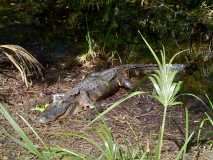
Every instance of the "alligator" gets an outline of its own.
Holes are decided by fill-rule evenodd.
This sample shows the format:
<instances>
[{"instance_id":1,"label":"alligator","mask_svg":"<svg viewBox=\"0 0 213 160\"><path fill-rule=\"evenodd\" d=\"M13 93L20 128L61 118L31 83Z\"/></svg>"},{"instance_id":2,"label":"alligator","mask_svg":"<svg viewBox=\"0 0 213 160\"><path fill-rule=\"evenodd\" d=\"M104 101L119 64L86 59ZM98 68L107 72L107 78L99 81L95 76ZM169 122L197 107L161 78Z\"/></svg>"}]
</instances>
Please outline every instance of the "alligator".
<instances>
[{"instance_id":1,"label":"alligator","mask_svg":"<svg viewBox=\"0 0 213 160\"><path fill-rule=\"evenodd\" d=\"M112 68L97 72L92 73L88 75L81 81L66 93L62 100L58 103L53 103L38 117L37 121L41 123L47 123L55 120L69 110L73 113L75 113L77 107L75 106L79 105L85 108L90 107L88 108L93 109L95 105L94 103L115 93L119 88L123 87L127 89L132 89L133 87L132 83L130 82L130 78L129 71L139 71L145 74L152 72L159 67L155 64L125 64L127 65L122 65ZM171 69L176 70L184 70L185 65L179 64L175 64L177 65L170 66Z\"/></svg>"}]
</instances>

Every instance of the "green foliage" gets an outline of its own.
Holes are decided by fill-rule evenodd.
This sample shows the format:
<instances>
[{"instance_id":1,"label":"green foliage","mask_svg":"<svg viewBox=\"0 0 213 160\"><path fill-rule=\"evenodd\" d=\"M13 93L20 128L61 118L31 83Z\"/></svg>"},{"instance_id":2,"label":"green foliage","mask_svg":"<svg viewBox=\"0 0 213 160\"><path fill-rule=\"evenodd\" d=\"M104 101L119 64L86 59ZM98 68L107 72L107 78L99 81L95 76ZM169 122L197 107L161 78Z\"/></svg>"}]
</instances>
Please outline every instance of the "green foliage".
<instances>
[{"instance_id":1,"label":"green foliage","mask_svg":"<svg viewBox=\"0 0 213 160\"><path fill-rule=\"evenodd\" d=\"M136 145L126 144L125 148L118 144L113 137L112 133L108 126L103 122L100 124L95 128L96 130L95 132L98 137L101 141L101 143L99 143L95 141L88 135L84 133L69 133L71 132L65 133L61 133L62 135L67 136L72 136L80 138L86 141L91 144L100 152L99 156L95 157L90 156L92 155L80 154L82 153L75 154L76 158L88 160L96 159L101 160L147 160L149 156L149 153L144 151L142 146L140 144Z\"/></svg>"},{"instance_id":2,"label":"green foliage","mask_svg":"<svg viewBox=\"0 0 213 160\"><path fill-rule=\"evenodd\" d=\"M162 52L161 50L161 62L149 44L141 34L140 32L139 32L142 38L150 50L158 65L159 69L155 71L156 72L149 77L153 85L155 92L153 96L157 101L159 101L164 108L162 124L160 129L159 140L159 141L156 152L156 159L159 160L161 159L161 151L163 144L163 138L165 127L166 120L167 108L174 105L181 104L180 102L176 101L177 94L180 90L181 82L174 82L174 79L177 73L177 71L171 70L169 67L174 59L179 53L175 54L170 60L168 64L166 62L166 58L165 51L164 47Z\"/></svg>"},{"instance_id":3,"label":"green foliage","mask_svg":"<svg viewBox=\"0 0 213 160\"><path fill-rule=\"evenodd\" d=\"M150 76L150 80L151 80L153 85L156 92L154 95L154 96L164 107L169 106L180 104L181 103L176 101L176 96L179 90L180 90L181 84L182 82L180 81L176 83L177 82L174 82L177 71L172 71L169 69L169 65L171 64L166 64L165 59L165 51L163 51L162 53L161 51L162 60L162 64L160 64L159 69L155 73Z\"/></svg>"},{"instance_id":4,"label":"green foliage","mask_svg":"<svg viewBox=\"0 0 213 160\"><path fill-rule=\"evenodd\" d=\"M101 54L99 53L95 53L98 52L97 49L96 45L90 34L89 30L86 35L86 40L88 47L88 48L87 52L82 55L78 56L77 58L79 62L84 63L91 61L91 58L94 62L95 57L96 59L97 54Z\"/></svg>"},{"instance_id":5,"label":"green foliage","mask_svg":"<svg viewBox=\"0 0 213 160\"><path fill-rule=\"evenodd\" d=\"M17 143L26 149L31 153L35 155L37 155L38 158L43 160L47 160L48 159L45 155L41 153L33 143L26 134L19 126L6 110L2 105L1 103L0 105L0 111L2 115L6 118L11 125L15 131L22 139L22 141L14 138L15 137L10 136L11 138L12 139ZM40 141L40 137L38 137L39 139ZM38 136L37 134L36 136ZM34 130L33 131L34 133Z\"/></svg>"},{"instance_id":6,"label":"green foliage","mask_svg":"<svg viewBox=\"0 0 213 160\"><path fill-rule=\"evenodd\" d=\"M150 80L151 80L154 87L156 94L155 92L154 96L164 107L176 105L181 103L176 101L176 96L180 89L182 81L176 82L174 82L176 74L179 72L177 71L169 69L172 64L173 59L179 54L182 52L180 52L176 54L171 58L169 63L166 63L166 58L165 51L164 47L163 50L161 52L161 62L159 59L156 54L148 43L142 35L141 35L144 41L147 45L155 59L158 65L159 69L160 70L156 70L155 73L150 76Z\"/></svg>"},{"instance_id":7,"label":"green foliage","mask_svg":"<svg viewBox=\"0 0 213 160\"><path fill-rule=\"evenodd\" d=\"M195 132L193 131L189 136L189 113L187 108L185 106L185 141L183 145L177 155L175 159L175 160L179 160L183 158L182 157L186 154L188 147L189 142L190 142L193 137Z\"/></svg>"},{"instance_id":8,"label":"green foliage","mask_svg":"<svg viewBox=\"0 0 213 160\"><path fill-rule=\"evenodd\" d=\"M34 144L26 134L13 119L10 115L1 104L0 107L0 111L3 115L8 121L14 129L17 134L21 137L21 140L15 138L9 134L5 131L4 133L17 143L26 149L31 153L37 157L37 159L43 160L50 159L58 158L62 157L75 160L91 160L95 159L102 160L148 160L159 159L160 152L156 152L153 156L149 150L145 151L142 145L137 140L137 144L132 145L128 141L124 146L117 143L116 142L109 127L103 122L95 127L95 132L97 136L101 142L94 140L90 135L83 132L71 132L55 133L60 135L67 136L77 137L81 139L86 141L95 147L99 154L95 156L96 155L90 155L83 153L76 152L76 151L59 147L48 147L39 136L29 123L21 116L20 117L23 121L33 133L43 146L42 148ZM176 157L176 160L180 160L185 153L188 145L194 134L193 131L189 136L189 127L188 123L189 123L188 111L186 109L186 116L185 121L186 125L185 142ZM114 107L125 100L123 99L114 104ZM135 133L133 128L130 127L135 138L137 137L136 133ZM131 96L138 94L142 94L139 92L132 94ZM162 131L163 124L160 131ZM162 132L159 137L163 138L161 136Z\"/></svg>"},{"instance_id":9,"label":"green foliage","mask_svg":"<svg viewBox=\"0 0 213 160\"><path fill-rule=\"evenodd\" d=\"M128 142L124 145L119 145L115 140L109 127L103 122L98 125L94 128L97 136L101 142L95 141L90 135L83 132L71 132L55 133L57 134L70 137L70 136L79 138L86 141L95 147L99 154L95 156L96 155L90 155L83 153L76 152L76 151L59 147L48 147L39 136L29 123L21 116L20 116L23 121L33 133L43 146L42 148L34 144L26 134L13 119L10 115L1 104L0 107L0 111L3 115L8 121L14 129L17 134L21 137L21 140L15 138L9 134L4 129L4 133L17 143L34 155L40 160L47 160L56 158L65 157L69 159L78 160L92 160L96 159L101 160L153 160L155 156L151 155L149 150L145 151L143 146L139 143L141 142L137 140L137 144L132 145L132 144ZM189 135L189 136L177 156L176 160L179 160L181 156L186 148L194 133ZM135 138L138 138L133 128L130 127Z\"/></svg>"},{"instance_id":10,"label":"green foliage","mask_svg":"<svg viewBox=\"0 0 213 160\"><path fill-rule=\"evenodd\" d=\"M67 0L45 1L38 1L33 0L29 1L3 1L0 5L0 31L5 37L9 37L23 43L29 41L29 38L32 41L39 42L47 47L51 47L52 42L57 39L61 39L71 46L73 46L73 42L84 43L85 39L84 38L88 31L87 24L88 22L91 34L98 46L103 47L107 53L113 51L117 51L123 54L128 58L132 54L131 51L136 51L139 53L144 50L145 46L141 46L141 41L136 32L139 28L143 33L143 35L147 35L151 44L157 47L163 41L164 43L172 40L174 44L188 40L194 24L201 23L210 28L212 27L212 2L198 0L194 1L190 0L186 1L171 1L165 0L161 1L133 0L129 0L125 1L121 0ZM11 30L13 27L21 29L11 35ZM31 37L35 38L32 40Z\"/></svg>"},{"instance_id":11,"label":"green foliage","mask_svg":"<svg viewBox=\"0 0 213 160\"><path fill-rule=\"evenodd\" d=\"M106 160L146 160L148 156L148 153L144 151L143 150L142 146L138 145L136 147L132 145L128 144L126 149L120 146L120 145L116 143L113 137L110 129L103 123L97 127L96 133L102 142L101 144L95 141L86 134L84 133L60 133L66 136L73 136L78 137L85 140L89 143L93 145L99 152L100 150L100 155L97 157L90 155L79 153L75 151L59 147L48 147L39 136L29 123L21 116L20 116L23 121L33 133L43 146L43 148L38 148L30 139L26 134L19 126L16 122L1 104L0 105L0 112L8 121L15 131L21 138L21 140L17 139L12 136L5 130L4 129L4 133L7 135L18 144L37 157L37 159L42 160L46 160L53 159L58 157L65 156L74 160L95 160L93 159Z\"/></svg>"},{"instance_id":12,"label":"green foliage","mask_svg":"<svg viewBox=\"0 0 213 160\"><path fill-rule=\"evenodd\" d=\"M184 154L187 148L187 146L192 138L194 134L194 132L192 132L186 140L184 144L181 148L181 149L178 153L175 159L175 160L179 160L183 158L182 157Z\"/></svg>"},{"instance_id":13,"label":"green foliage","mask_svg":"<svg viewBox=\"0 0 213 160\"><path fill-rule=\"evenodd\" d=\"M200 123L198 134L198 137L197 140L199 144L200 137L203 130L204 125L207 124L209 124L212 128L213 126L213 104L211 99L210 101L210 99L207 94L206 97L209 103L209 109L210 109L209 113L205 112L205 114ZM211 143L213 146L213 140L210 140L209 143ZM212 132L211 130L210 132Z\"/></svg>"},{"instance_id":14,"label":"green foliage","mask_svg":"<svg viewBox=\"0 0 213 160\"><path fill-rule=\"evenodd\" d=\"M138 53L144 52L144 45L141 46L141 40L136 31L139 29L143 31L143 35L149 36L149 42L156 47L154 50L143 37L142 37L155 59L160 69L150 76L155 92L153 96L163 105L164 109L162 125L160 130L159 139L159 143L155 157L160 160L163 141L163 136L166 119L167 107L180 104L176 98L181 86L181 81L175 82L176 71L171 71L169 67L176 56L172 57L169 63L166 63L166 56L164 47L161 53L161 59L159 59L155 52L160 42L167 42L172 40L177 46L179 42L188 42L188 38L194 29L194 24L200 23L209 28L213 28L212 13L212 0L203 1L199 0L176 1L166 0L159 1L137 0L82 0L78 1L74 0L38 1L33 0L27 1L1 1L0 6L0 32L3 37L15 37L15 41L22 43L32 40L40 42L47 47L54 46L53 40L60 39L66 41L69 45L73 45L73 42L85 43L85 34L88 48L88 54L82 60L86 60L88 55L93 58L96 56L95 46L102 48L108 53L114 52L119 53L120 57L124 57L137 59L137 55L133 57L134 50ZM148 159L148 154L142 149L129 146L127 150L123 149L120 145L115 142L110 130L106 125L100 126L100 130L98 130L97 134L103 143L99 144L83 133L74 135L81 138L94 145L101 154L98 158L62 148L53 148L47 147L35 131L23 117L21 118L39 140L43 147L39 150L22 129L18 125L4 108L0 104L0 111L9 122L22 140L16 139L8 134L8 136L22 146L39 159L50 159L62 155L68 155L75 159L82 159L125 160ZM186 148L194 133L189 134L188 117L188 113L186 110L185 142L176 159L180 159L182 155L186 152ZM132 96L142 94L142 92L135 92L116 102L106 110L95 118L90 124L95 122L121 103ZM17 64L12 56L12 61L23 75L23 80L27 83L26 75L30 69L25 65L26 59L21 60L24 66ZM211 115L205 112L205 116L200 124L199 138L202 132L202 128L206 122L213 124ZM18 53L9 47L1 46L7 50L9 49L16 54ZM15 26L16 32L10 32ZM19 58L26 54L18 54ZM33 69L40 71L35 65ZM209 100L210 106L212 107L211 101ZM18 31L19 26L22 31ZM24 28L29 27L29 31ZM123 56L124 52L128 55Z\"/></svg>"},{"instance_id":15,"label":"green foliage","mask_svg":"<svg viewBox=\"0 0 213 160\"><path fill-rule=\"evenodd\" d=\"M212 119L213 113L213 106L212 99L211 101L209 97L206 93L205 95L208 101L209 105L206 104L204 100L194 94L189 93L185 93L181 95L186 96L190 96L195 98L195 100L200 101L203 105L204 107L205 105L206 109L210 109L205 112L203 117L201 118L199 127L196 131L195 133L197 134L197 144L201 143L200 142L201 133L203 132L207 133L207 136L205 137L208 137L208 131L210 136L211 134L212 136L212 131L207 130L207 131L205 130L204 125L208 126L213 127L213 117ZM213 141L211 140L208 142L213 145ZM186 138L188 134L187 132L186 136ZM187 125L186 128L189 128ZM185 118L188 119L188 117ZM209 138L204 138L207 139Z\"/></svg>"},{"instance_id":16,"label":"green foliage","mask_svg":"<svg viewBox=\"0 0 213 160\"><path fill-rule=\"evenodd\" d=\"M70 153L68 153L66 149L63 149L59 147L48 147L43 141L37 133L27 121L21 116L19 116L27 126L32 132L42 145L43 147L41 148L37 147L39 146L33 143L33 142L28 136L25 132L17 123L8 112L0 102L0 112L5 118L13 128L15 132L19 137L20 138L16 138L11 135L4 129L4 134L5 134L15 142L24 148L30 153L34 155L38 160L49 160L55 158L60 157L64 155L70 155Z\"/></svg>"},{"instance_id":17,"label":"green foliage","mask_svg":"<svg viewBox=\"0 0 213 160\"><path fill-rule=\"evenodd\" d=\"M180 89L181 84L180 80L179 82L175 82L175 77L177 73L177 71L173 70L170 68L175 57L181 53L183 52L181 51L174 55L170 60L168 64L166 62L165 50L163 49L161 53L161 62L159 59L156 54L148 43L142 35L141 35L144 41L150 50L156 61L158 65L159 69L155 73L150 76L150 80L151 80L155 90L153 97L161 103L164 108L163 118L159 136L159 142L157 146L156 147L156 152L154 155L155 159L160 160L161 158L161 151L163 144L163 138L166 119L167 108L170 106L181 104L181 102L176 101L177 95ZM188 127L189 120L188 116L188 112L186 109L186 118L185 122L186 126L185 133L185 142L178 154L176 158L178 160L182 157L181 156L185 154L189 141L191 140L194 134L194 132L192 132L189 136L189 125ZM114 108L122 102L127 99L138 94L142 94L139 92L134 92L127 97L116 102L115 103L100 114L89 124L91 124L98 120L98 119L103 118L103 116Z\"/></svg>"}]
</instances>

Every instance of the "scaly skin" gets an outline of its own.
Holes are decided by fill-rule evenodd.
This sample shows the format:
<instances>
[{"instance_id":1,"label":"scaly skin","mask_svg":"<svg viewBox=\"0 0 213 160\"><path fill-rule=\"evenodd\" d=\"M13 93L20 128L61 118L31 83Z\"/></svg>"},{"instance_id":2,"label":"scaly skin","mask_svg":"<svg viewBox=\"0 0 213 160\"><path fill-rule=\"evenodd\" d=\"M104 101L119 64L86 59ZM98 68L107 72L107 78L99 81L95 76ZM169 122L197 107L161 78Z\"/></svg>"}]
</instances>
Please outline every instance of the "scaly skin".
<instances>
[{"instance_id":1,"label":"scaly skin","mask_svg":"<svg viewBox=\"0 0 213 160\"><path fill-rule=\"evenodd\" d=\"M123 87L127 89L131 89L133 88L128 76L127 72L131 70L138 70L145 74L148 73L152 72L157 69L157 65L153 64L143 65L145 64L125 64L127 65L123 65L108 69L102 71L89 74L86 78L76 85L71 90L67 92L62 101L60 104L51 104L46 111L43 112L38 118L38 122L43 123L47 123L53 121L65 113L69 108L74 112L76 108L77 104L81 105L80 106L93 108L94 106L94 102L95 102L108 96L113 94L121 87Z\"/></svg>"}]
</instances>

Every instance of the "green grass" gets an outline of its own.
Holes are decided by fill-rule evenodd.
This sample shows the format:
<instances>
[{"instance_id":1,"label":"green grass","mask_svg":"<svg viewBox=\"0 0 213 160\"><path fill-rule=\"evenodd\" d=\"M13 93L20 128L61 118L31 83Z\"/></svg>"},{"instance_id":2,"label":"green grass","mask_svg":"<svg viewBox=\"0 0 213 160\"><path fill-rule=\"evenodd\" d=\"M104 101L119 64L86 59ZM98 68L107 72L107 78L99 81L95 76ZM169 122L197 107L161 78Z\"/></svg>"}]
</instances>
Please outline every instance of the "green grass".
<instances>
[{"instance_id":1,"label":"green grass","mask_svg":"<svg viewBox=\"0 0 213 160\"><path fill-rule=\"evenodd\" d=\"M114 103L104 111L98 115L95 119L90 122L89 125L91 125L98 120L103 118L104 116L105 115L112 110L120 105L120 104L128 99L137 95L140 95L144 93L145 92L137 91L135 92L134 92L123 98L122 98Z\"/></svg>"},{"instance_id":2,"label":"green grass","mask_svg":"<svg viewBox=\"0 0 213 160\"><path fill-rule=\"evenodd\" d=\"M199 121L200 121L199 127L196 131L197 135L197 144L198 146L200 142L200 138L203 131L205 131L204 127L205 125L209 125L209 126L213 127L213 117L212 119L213 113L213 105L212 101L206 93L205 95L208 101L208 104L205 103L204 100L194 94L188 93L186 93L181 95L186 96L190 96L195 98L195 100L200 101L203 105L204 107L205 105L206 109L209 109L207 113L206 111L203 116ZM211 140L208 142L212 145L213 145L213 141ZM211 131L210 132L211 135L213 132Z\"/></svg>"},{"instance_id":3,"label":"green grass","mask_svg":"<svg viewBox=\"0 0 213 160\"><path fill-rule=\"evenodd\" d=\"M102 160L146 160L148 156L148 153L144 151L141 145L134 146L129 144L127 144L125 148L122 147L115 141L111 131L105 123L101 123L96 129L96 133L102 143L97 142L91 138L83 132L75 133L60 133L64 136L74 136L82 139L93 145L96 149L100 153L98 157L91 155L76 152L72 150L59 147L51 147L47 146L32 127L22 116L20 116L23 121L33 133L40 142L42 147L38 147L40 144L34 144L30 138L27 135L24 130L22 130L15 120L11 116L3 106L4 105L0 104L0 112L10 124L13 128L20 138L19 139L15 138L11 135L4 129L4 133L18 144L27 150L30 154L34 155L37 159L42 160L49 160L55 158L65 156L73 160L95 160L93 159Z\"/></svg>"},{"instance_id":4,"label":"green grass","mask_svg":"<svg viewBox=\"0 0 213 160\"><path fill-rule=\"evenodd\" d=\"M94 146L95 149L100 153L99 155L95 157L90 155L82 154L77 155L75 156L79 158L86 157L86 160L95 160L93 159L100 160L148 160L149 154L149 153L144 150L142 144L132 145L128 142L126 143L125 147L122 146L118 144L115 140L109 127L102 120L102 122L98 124L95 128L95 132L98 138L101 142L97 142L89 135L84 132L73 133L69 132L65 133L61 133L61 135L66 136L77 137L88 142L89 143Z\"/></svg>"},{"instance_id":5,"label":"green grass","mask_svg":"<svg viewBox=\"0 0 213 160\"><path fill-rule=\"evenodd\" d=\"M13 139L13 140L24 148L28 150L31 153L35 155L37 155L38 159L47 160L48 160L48 157L46 155L39 151L39 149L37 148L26 134L19 126L16 122L7 111L3 106L4 105L0 104L0 111L1 113L10 124L22 140L16 139L8 134L6 135L11 136L9 137ZM40 140L42 139L36 134L37 138ZM34 133L36 132L33 130L32 129L32 126L31 129ZM42 143L43 145L43 141L41 141Z\"/></svg>"},{"instance_id":6,"label":"green grass","mask_svg":"<svg viewBox=\"0 0 213 160\"><path fill-rule=\"evenodd\" d=\"M34 144L32 140L29 138L25 132L12 117L0 102L0 113L2 114L12 127L17 135L20 137L18 138L16 138L9 134L6 130L6 129L3 130L5 135L6 135L15 142L27 150L28 152L36 157L36 159L41 160L48 160L65 155L73 156L74 155L74 151L72 155L70 150L68 153L68 150L60 148L61 147L50 147L46 145L36 132L28 122L21 116L19 116L28 127L33 133L35 136L40 142L40 144Z\"/></svg>"},{"instance_id":7,"label":"green grass","mask_svg":"<svg viewBox=\"0 0 213 160\"><path fill-rule=\"evenodd\" d=\"M213 114L213 104L208 95L206 95L206 97L209 103L209 105L208 105L210 110L209 113L205 112L204 115L204 116L201 120L198 133L197 141L199 144L200 137L204 128L203 128L205 124L208 124L213 127L213 116L212 118ZM210 140L209 142L212 146L213 144L213 140ZM210 112L211 114L211 115L209 114ZM211 132L213 133L212 130Z\"/></svg>"}]
</instances>

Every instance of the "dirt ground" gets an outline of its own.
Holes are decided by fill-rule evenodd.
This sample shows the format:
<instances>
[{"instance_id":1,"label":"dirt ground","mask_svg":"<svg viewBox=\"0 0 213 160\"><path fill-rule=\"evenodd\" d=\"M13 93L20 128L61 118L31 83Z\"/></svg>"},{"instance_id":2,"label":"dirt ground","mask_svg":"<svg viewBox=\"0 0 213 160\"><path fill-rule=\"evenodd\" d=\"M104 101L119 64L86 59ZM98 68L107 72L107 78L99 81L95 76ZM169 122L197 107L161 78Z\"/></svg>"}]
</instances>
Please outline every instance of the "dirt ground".
<instances>
[{"instance_id":1,"label":"dirt ground","mask_svg":"<svg viewBox=\"0 0 213 160\"><path fill-rule=\"evenodd\" d=\"M58 133L82 131L87 125L89 121L86 117L87 117L88 112L83 112L77 115L69 115L47 125L41 125L36 122L36 117L40 114L32 109L38 104L44 104L50 102L53 93L67 92L73 85L77 83L87 74L88 70L81 67L74 67L67 71L60 72L53 68L48 68L46 80L42 82L38 80L31 87L27 89L24 85L19 75L16 71L8 72L11 77L0 74L0 101L4 102L7 104L6 108L19 124L33 140L36 144L38 142L32 133L19 117L18 115L22 115L27 120L46 143L52 146L58 146L69 149L75 149L84 153L96 153L93 147L84 141L77 138L63 136ZM144 145L146 149L153 148L157 142L157 137L161 123L162 114L163 108L151 98L146 95L141 95L132 98L126 101L106 115L106 121L112 131L115 138L118 143L123 144L127 141L131 143L136 143L135 137L131 129L133 128L139 141ZM168 112L165 136L162 159L165 160L172 160L182 144L184 139L184 107L179 106L169 108ZM4 128L11 134L17 137L8 122L0 114L0 159L6 160L25 159L24 157L30 156L23 149L8 137L2 133L2 128ZM190 112L190 129L192 130L199 125L199 120L202 116L202 112ZM120 89L116 94L104 100L107 103L115 101L129 93L125 89ZM152 90L149 81L144 81L144 84L140 86L137 90L151 92ZM201 157L198 159L206 159Z\"/></svg>"}]
</instances>

